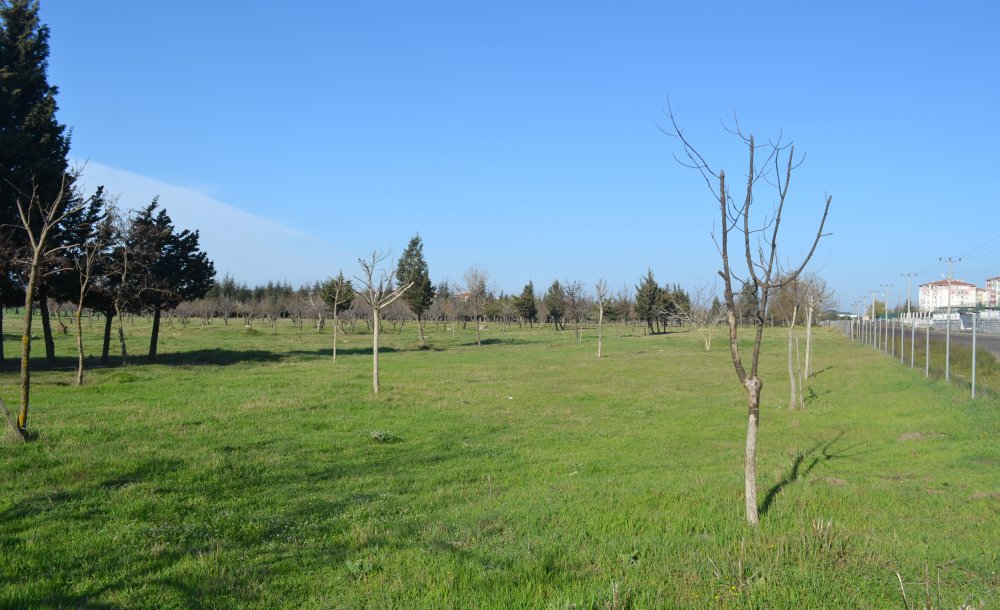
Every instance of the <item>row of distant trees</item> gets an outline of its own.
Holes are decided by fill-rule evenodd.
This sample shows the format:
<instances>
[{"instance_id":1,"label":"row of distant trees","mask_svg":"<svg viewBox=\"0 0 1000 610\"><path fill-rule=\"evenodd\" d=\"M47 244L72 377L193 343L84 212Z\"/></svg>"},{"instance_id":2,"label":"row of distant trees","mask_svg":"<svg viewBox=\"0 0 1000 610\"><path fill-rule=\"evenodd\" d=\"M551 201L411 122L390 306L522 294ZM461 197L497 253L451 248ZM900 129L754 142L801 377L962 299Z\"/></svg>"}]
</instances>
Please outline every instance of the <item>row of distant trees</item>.
<instances>
[{"instance_id":1,"label":"row of distant trees","mask_svg":"<svg viewBox=\"0 0 1000 610\"><path fill-rule=\"evenodd\" d=\"M182 302L171 313L171 323L188 324L193 321L203 324L238 320L246 326L264 323L275 332L279 321L290 321L298 329L325 330L332 319L335 300L341 325L354 329L359 322L369 329L372 323L371 312L363 294L355 289L358 279L346 279L341 275L295 288L289 282L272 282L250 286L227 275L212 285L203 298ZM600 314L597 295L582 281L554 281L544 293L537 294L533 282L528 282L520 294L507 294L486 288L477 314L474 293L466 285L445 280L433 287L427 305L419 309L420 321L436 323L476 321L524 326L549 323L558 329L596 323ZM603 305L603 321L645 326L649 333L661 332L668 326L697 326L704 322L719 324L723 323L725 308L716 292L702 288L689 292L678 285L662 286L657 284L651 271L632 289L624 287L607 298ZM799 324L805 320L807 294L797 281L771 300L769 322L787 326L789 312L795 309L795 319ZM381 309L381 319L397 327L417 318L417 313L406 297ZM743 324L750 324L756 305L746 293L737 298ZM71 311L71 305L53 306L65 312ZM814 308L817 318L823 307ZM825 308L828 298L820 301Z\"/></svg>"},{"instance_id":2,"label":"row of distant trees","mask_svg":"<svg viewBox=\"0 0 1000 610\"><path fill-rule=\"evenodd\" d=\"M444 281L433 287L432 295L426 307L418 307L421 320L433 322L460 321L481 321L521 325L552 324L556 329L597 320L597 302L581 281L557 281L553 282L544 294L536 294L533 282L528 282L520 294L512 295L487 289L482 293L478 313L476 288ZM171 315L183 322L199 319L206 324L217 318L227 325L230 319L241 319L247 326L262 320L272 325L282 319L292 320L298 326L309 320L315 330L322 330L332 316L334 295L341 282L337 277L296 288L286 282L252 286L237 283L227 276L208 290L204 298L181 303ZM604 305L604 320L647 324L650 332L657 332L667 326L680 324L680 311L691 306L687 293L679 287L668 288L651 284L634 294L625 287ZM353 291L357 280L344 280L348 285L346 296L339 299L342 322L353 326L358 322L371 321L363 293ZM416 322L418 313L405 297L382 309L382 318L391 323Z\"/></svg>"}]
</instances>

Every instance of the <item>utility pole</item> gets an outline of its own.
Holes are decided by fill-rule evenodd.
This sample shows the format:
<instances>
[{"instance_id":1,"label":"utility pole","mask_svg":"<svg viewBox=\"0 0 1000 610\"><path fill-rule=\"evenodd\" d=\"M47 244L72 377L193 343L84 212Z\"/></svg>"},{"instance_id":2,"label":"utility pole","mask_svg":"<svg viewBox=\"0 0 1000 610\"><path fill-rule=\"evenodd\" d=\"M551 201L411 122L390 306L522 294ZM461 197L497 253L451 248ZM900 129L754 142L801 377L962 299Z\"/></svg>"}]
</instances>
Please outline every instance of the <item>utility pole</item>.
<instances>
[{"instance_id":1,"label":"utility pole","mask_svg":"<svg viewBox=\"0 0 1000 610\"><path fill-rule=\"evenodd\" d=\"M908 318L911 313L911 279L917 275L914 273L902 273L900 277L905 277L907 282L907 310Z\"/></svg>"},{"instance_id":2,"label":"utility pole","mask_svg":"<svg viewBox=\"0 0 1000 610\"><path fill-rule=\"evenodd\" d=\"M876 304L877 290L872 290L872 311L871 330L876 332L871 333L873 348L877 349L878 334L876 324L877 317Z\"/></svg>"},{"instance_id":3,"label":"utility pole","mask_svg":"<svg viewBox=\"0 0 1000 610\"><path fill-rule=\"evenodd\" d=\"M889 343L888 312L888 288L892 287L892 284L881 284L881 288L883 288L884 294L885 324L884 322L885 339L884 348L887 354L889 350L888 341Z\"/></svg>"},{"instance_id":4,"label":"utility pole","mask_svg":"<svg viewBox=\"0 0 1000 610\"><path fill-rule=\"evenodd\" d=\"M948 264L948 275L947 280L948 284L947 301L946 336L946 352L945 375L946 381L950 381L950 338L952 291L952 265L957 262L961 262L962 258L954 259L950 258L940 258L939 260Z\"/></svg>"}]
</instances>

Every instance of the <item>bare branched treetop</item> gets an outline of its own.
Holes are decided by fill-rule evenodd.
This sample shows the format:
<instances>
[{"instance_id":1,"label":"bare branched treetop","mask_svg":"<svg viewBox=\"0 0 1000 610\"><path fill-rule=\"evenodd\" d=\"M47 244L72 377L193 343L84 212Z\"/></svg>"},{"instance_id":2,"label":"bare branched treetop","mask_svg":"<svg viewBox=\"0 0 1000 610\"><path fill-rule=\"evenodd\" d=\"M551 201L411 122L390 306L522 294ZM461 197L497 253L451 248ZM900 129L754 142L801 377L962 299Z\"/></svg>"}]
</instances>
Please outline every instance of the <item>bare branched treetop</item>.
<instances>
[{"instance_id":1,"label":"bare branched treetop","mask_svg":"<svg viewBox=\"0 0 1000 610\"><path fill-rule=\"evenodd\" d=\"M720 228L712 236L720 256L722 267L718 274L723 278L732 360L735 372L747 395L748 403L748 419L745 470L745 502L747 521L754 526L759 520L756 491L756 450L762 382L758 375L758 365L768 299L772 292L796 281L812 257L821 238L832 198L826 197L817 232L808 251L797 265L789 264L783 269L778 252L778 237L793 172L802 161L795 156L794 145L780 137L759 145L753 135L744 131L734 116L733 127L728 129L746 149L748 162L745 191L740 199L731 194L724 170L713 168L686 136L679 125L676 113L668 101L669 129L660 129L681 143L681 154L674 157L680 164L699 172L719 210ZM753 316L754 340L749 372L745 366L739 347L739 319L733 287L733 278L741 282L744 288L741 292L744 302L756 300ZM764 185L773 192L772 208L757 222L751 218L755 197L755 187ZM742 237L742 257L746 264L744 280L735 274L729 254L729 239L731 231Z\"/></svg>"}]
</instances>

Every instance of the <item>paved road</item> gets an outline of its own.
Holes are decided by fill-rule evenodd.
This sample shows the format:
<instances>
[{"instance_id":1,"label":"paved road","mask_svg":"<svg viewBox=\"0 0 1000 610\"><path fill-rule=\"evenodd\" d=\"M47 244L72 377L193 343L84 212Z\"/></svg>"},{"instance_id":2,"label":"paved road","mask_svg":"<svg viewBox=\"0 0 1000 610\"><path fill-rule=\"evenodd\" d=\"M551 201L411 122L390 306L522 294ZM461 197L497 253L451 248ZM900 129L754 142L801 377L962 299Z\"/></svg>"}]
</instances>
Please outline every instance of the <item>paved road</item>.
<instances>
[{"instance_id":1,"label":"paved road","mask_svg":"<svg viewBox=\"0 0 1000 610\"><path fill-rule=\"evenodd\" d=\"M977 348L982 348L986 349L992 353L998 358L1000 358L1000 335L992 334L978 334L976 338ZM951 339L953 343L971 348L972 340L972 335L971 331L956 331L953 329L951 335ZM944 340L946 335L944 331L932 331L931 334L933 338ZM917 335L921 334L921 329L917 329Z\"/></svg>"},{"instance_id":2,"label":"paved road","mask_svg":"<svg viewBox=\"0 0 1000 610\"><path fill-rule=\"evenodd\" d=\"M977 335L977 348L981 348L986 349L1000 359L1000 334L983 334L981 333ZM961 331L953 329L951 335L952 341L956 344L971 348L972 338L971 331ZM944 340L946 336L945 331L931 330L932 337L936 339ZM925 329L921 328L917 328L916 333L918 344L924 340ZM907 327L906 337L907 347L909 341L910 333ZM897 334L895 341L898 347L899 338Z\"/></svg>"}]
</instances>

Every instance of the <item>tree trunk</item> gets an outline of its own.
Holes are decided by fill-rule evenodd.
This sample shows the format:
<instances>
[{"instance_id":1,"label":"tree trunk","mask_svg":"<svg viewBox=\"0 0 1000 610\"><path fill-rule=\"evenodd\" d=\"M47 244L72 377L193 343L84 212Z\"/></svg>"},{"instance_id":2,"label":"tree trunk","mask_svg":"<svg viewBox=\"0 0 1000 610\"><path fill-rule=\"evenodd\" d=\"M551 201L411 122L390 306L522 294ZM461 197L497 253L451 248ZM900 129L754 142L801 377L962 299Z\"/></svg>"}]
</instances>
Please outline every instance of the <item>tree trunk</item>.
<instances>
[{"instance_id":1,"label":"tree trunk","mask_svg":"<svg viewBox=\"0 0 1000 610\"><path fill-rule=\"evenodd\" d=\"M32 310L35 299L35 285L39 261L38 253L36 252L29 271L29 276L25 296L25 310L23 318L23 325L21 359L20 394L20 401L17 419L17 428L23 439L28 420L30 396L30 362L31 340Z\"/></svg>"},{"instance_id":2,"label":"tree trunk","mask_svg":"<svg viewBox=\"0 0 1000 610\"><path fill-rule=\"evenodd\" d=\"M4 349L3 320L4 308L3 304L0 304L0 369L4 369L3 368L5 364Z\"/></svg>"},{"instance_id":3,"label":"tree trunk","mask_svg":"<svg viewBox=\"0 0 1000 610\"><path fill-rule=\"evenodd\" d=\"M599 360L602 356L602 342L603 334L602 336L603 324L603 307L599 308L598 329L598 345L597 356Z\"/></svg>"},{"instance_id":4,"label":"tree trunk","mask_svg":"<svg viewBox=\"0 0 1000 610\"><path fill-rule=\"evenodd\" d=\"M43 284L36 287L38 294L38 302L40 311L44 342L46 359L46 363L50 366L55 366L55 352L54 341L51 326L50 315L48 307L48 291L46 286Z\"/></svg>"},{"instance_id":5,"label":"tree trunk","mask_svg":"<svg viewBox=\"0 0 1000 610\"><path fill-rule=\"evenodd\" d=\"M812 376L812 361L811 357L812 351L812 328L813 308L810 304L807 309L806 324L806 339L804 372L804 377L808 378Z\"/></svg>"},{"instance_id":6,"label":"tree trunk","mask_svg":"<svg viewBox=\"0 0 1000 610\"><path fill-rule=\"evenodd\" d=\"M118 328L118 333L122 362L122 366L127 366L128 362L127 349L124 328L123 312L116 307L116 315L119 321Z\"/></svg>"},{"instance_id":7,"label":"tree trunk","mask_svg":"<svg viewBox=\"0 0 1000 610\"><path fill-rule=\"evenodd\" d=\"M379 393L380 388L378 375L379 369L378 364L379 350L379 313L377 309L373 309L373 390L375 394Z\"/></svg>"},{"instance_id":8,"label":"tree trunk","mask_svg":"<svg viewBox=\"0 0 1000 610\"><path fill-rule=\"evenodd\" d=\"M76 312L75 316L77 336L78 363L76 379L76 386L83 386L84 371L84 348L82 336L82 301Z\"/></svg>"},{"instance_id":9,"label":"tree trunk","mask_svg":"<svg viewBox=\"0 0 1000 610\"><path fill-rule=\"evenodd\" d=\"M792 342L798 342L794 336L794 328L797 315L797 311L798 305L796 304L793 308L792 314L790 319L785 318L788 325L788 369L790 384L790 392L789 409L791 410L796 408L798 394L796 380L795 368L793 364L794 359L793 352L794 347Z\"/></svg>"},{"instance_id":10,"label":"tree trunk","mask_svg":"<svg viewBox=\"0 0 1000 610\"><path fill-rule=\"evenodd\" d=\"M481 346L481 328L480 319L478 315L475 318L476 329L477 333L477 346Z\"/></svg>"},{"instance_id":11,"label":"tree trunk","mask_svg":"<svg viewBox=\"0 0 1000 610\"><path fill-rule=\"evenodd\" d=\"M424 322L418 314L417 320L419 331L420 342L422 347L426 347L426 341L424 331Z\"/></svg>"},{"instance_id":12,"label":"tree trunk","mask_svg":"<svg viewBox=\"0 0 1000 610\"><path fill-rule=\"evenodd\" d=\"M799 348L799 341L797 336L795 339L796 367L798 374L798 393L797 400L798 408L802 409L805 406L804 401L804 379Z\"/></svg>"},{"instance_id":13,"label":"tree trunk","mask_svg":"<svg viewBox=\"0 0 1000 610\"><path fill-rule=\"evenodd\" d=\"M796 408L797 393L796 382L796 378L794 373L793 360L793 326L789 324L788 331L788 371L790 383L790 392L789 409L791 410Z\"/></svg>"},{"instance_id":14,"label":"tree trunk","mask_svg":"<svg viewBox=\"0 0 1000 610\"><path fill-rule=\"evenodd\" d=\"M759 403L762 384L757 377L748 378L745 384L748 396L748 423L745 454L745 504L748 523L753 526L758 525L759 521L757 502L756 471L756 462L757 440L759 424Z\"/></svg>"},{"instance_id":15,"label":"tree trunk","mask_svg":"<svg viewBox=\"0 0 1000 610\"><path fill-rule=\"evenodd\" d=\"M101 359L102 365L107 365L109 358L109 352L114 314L105 312L105 326L103 336L103 341Z\"/></svg>"},{"instance_id":16,"label":"tree trunk","mask_svg":"<svg viewBox=\"0 0 1000 610\"><path fill-rule=\"evenodd\" d=\"M155 361L157 356L157 349L158 335L161 317L161 309L159 305L154 307L154 311L150 343L148 357L150 361Z\"/></svg>"},{"instance_id":17,"label":"tree trunk","mask_svg":"<svg viewBox=\"0 0 1000 610\"><path fill-rule=\"evenodd\" d=\"M339 326L338 321L336 310L336 305L334 305L333 330L333 339L332 358L333 362L336 362L337 350L337 343Z\"/></svg>"}]
</instances>

